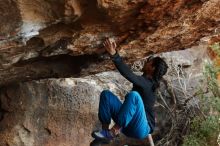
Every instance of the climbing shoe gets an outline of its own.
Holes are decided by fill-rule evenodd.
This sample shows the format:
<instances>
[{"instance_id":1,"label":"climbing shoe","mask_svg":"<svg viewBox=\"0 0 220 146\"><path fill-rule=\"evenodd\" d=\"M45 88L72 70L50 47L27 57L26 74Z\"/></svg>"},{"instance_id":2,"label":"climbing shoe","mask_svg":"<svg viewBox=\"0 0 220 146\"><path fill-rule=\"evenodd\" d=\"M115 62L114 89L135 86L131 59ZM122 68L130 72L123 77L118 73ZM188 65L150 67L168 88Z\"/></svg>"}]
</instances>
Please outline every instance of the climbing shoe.
<instances>
[{"instance_id":1,"label":"climbing shoe","mask_svg":"<svg viewBox=\"0 0 220 146\"><path fill-rule=\"evenodd\" d=\"M90 146L102 146L103 142L100 141L96 139L94 140L90 143Z\"/></svg>"},{"instance_id":2,"label":"climbing shoe","mask_svg":"<svg viewBox=\"0 0 220 146\"><path fill-rule=\"evenodd\" d=\"M111 142L112 139L113 141L114 136L112 132L108 130L99 130L101 131L96 131L92 132L92 137L99 141L101 141L103 143L107 144Z\"/></svg>"}]
</instances>

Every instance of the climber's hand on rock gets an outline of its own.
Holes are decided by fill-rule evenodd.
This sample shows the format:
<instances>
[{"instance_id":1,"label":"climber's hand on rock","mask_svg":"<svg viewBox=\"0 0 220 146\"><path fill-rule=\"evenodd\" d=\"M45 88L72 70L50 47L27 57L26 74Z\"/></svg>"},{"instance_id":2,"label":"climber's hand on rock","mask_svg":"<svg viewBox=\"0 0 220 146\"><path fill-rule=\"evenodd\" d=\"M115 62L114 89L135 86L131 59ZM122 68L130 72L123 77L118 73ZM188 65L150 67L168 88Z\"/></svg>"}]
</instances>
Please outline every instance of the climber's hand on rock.
<instances>
[{"instance_id":1,"label":"climber's hand on rock","mask_svg":"<svg viewBox=\"0 0 220 146\"><path fill-rule=\"evenodd\" d=\"M117 46L115 40L111 38L107 38L103 44L107 52L111 55L112 55L116 54L116 50Z\"/></svg>"}]
</instances>

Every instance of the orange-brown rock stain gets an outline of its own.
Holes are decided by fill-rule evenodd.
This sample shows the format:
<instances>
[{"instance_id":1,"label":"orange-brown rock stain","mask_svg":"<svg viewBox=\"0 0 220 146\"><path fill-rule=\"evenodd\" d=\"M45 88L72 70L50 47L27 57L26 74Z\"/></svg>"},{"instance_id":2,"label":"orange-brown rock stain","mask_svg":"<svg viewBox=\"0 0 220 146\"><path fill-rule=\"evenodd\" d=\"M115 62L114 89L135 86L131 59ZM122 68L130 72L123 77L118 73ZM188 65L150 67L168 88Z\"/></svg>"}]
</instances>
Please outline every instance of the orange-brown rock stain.
<instances>
[{"instance_id":1,"label":"orange-brown rock stain","mask_svg":"<svg viewBox=\"0 0 220 146\"><path fill-rule=\"evenodd\" d=\"M212 51L214 50L210 47L216 43L220 43L220 35L219 35L217 36L216 36L210 39L208 51L208 54L213 61L214 61L215 67L220 68L220 56L214 51ZM217 79L220 86L220 71L218 71L217 75Z\"/></svg>"}]
</instances>

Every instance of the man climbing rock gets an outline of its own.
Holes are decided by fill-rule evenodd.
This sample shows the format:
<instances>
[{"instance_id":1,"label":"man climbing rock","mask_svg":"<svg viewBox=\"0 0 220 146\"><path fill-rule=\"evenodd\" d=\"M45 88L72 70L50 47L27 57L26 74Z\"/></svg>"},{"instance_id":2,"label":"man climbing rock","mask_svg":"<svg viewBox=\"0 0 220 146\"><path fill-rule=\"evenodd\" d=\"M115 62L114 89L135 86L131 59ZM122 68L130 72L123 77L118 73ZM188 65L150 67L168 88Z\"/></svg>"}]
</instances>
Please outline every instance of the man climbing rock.
<instances>
[{"instance_id":1,"label":"man climbing rock","mask_svg":"<svg viewBox=\"0 0 220 146\"><path fill-rule=\"evenodd\" d=\"M127 65L123 63L122 59L116 50L117 46L113 39L107 39L104 43L105 49L110 55L116 67L120 73L124 77L133 84L133 89L125 96L125 100L122 104L118 97L108 90L101 91L99 106L99 111L98 115L102 125L102 130L98 131L93 131L92 136L95 140L103 143L108 143L114 139L118 135L122 132L126 136L138 139L143 139L145 138L154 131L155 123L154 106L156 98L155 91L159 86L159 82L166 73L168 67L166 63L162 58L158 57L149 57L146 61L142 69L143 75L139 76L133 73ZM109 125L112 118L115 124L110 130Z\"/></svg>"}]
</instances>

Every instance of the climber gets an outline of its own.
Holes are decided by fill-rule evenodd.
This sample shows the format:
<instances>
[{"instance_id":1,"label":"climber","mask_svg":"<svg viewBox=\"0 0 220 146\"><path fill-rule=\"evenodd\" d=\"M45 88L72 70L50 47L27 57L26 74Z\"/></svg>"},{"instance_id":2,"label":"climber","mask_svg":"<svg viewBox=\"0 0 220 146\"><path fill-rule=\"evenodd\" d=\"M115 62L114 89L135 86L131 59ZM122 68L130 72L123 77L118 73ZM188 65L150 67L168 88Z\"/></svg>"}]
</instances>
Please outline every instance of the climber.
<instances>
[{"instance_id":1,"label":"climber","mask_svg":"<svg viewBox=\"0 0 220 146\"><path fill-rule=\"evenodd\" d=\"M133 89L125 96L125 100L122 104L118 97L108 90L103 90L100 96L99 109L98 117L102 125L102 130L92 132L92 137L96 140L100 141L104 143L108 143L112 140L118 135L122 132L126 136L138 139L143 139L145 138L154 131L155 123L154 106L156 98L155 91L159 86L159 82L166 73L168 67L166 63L162 58L158 57L150 57L146 60L144 65L142 69L143 75L139 76L133 73L126 64L123 63L122 59L116 49L117 47L116 42L112 39L106 39L103 44L106 50L110 55L116 67L120 73L124 77L133 84ZM110 130L109 125L112 118L115 124Z\"/></svg>"}]
</instances>

